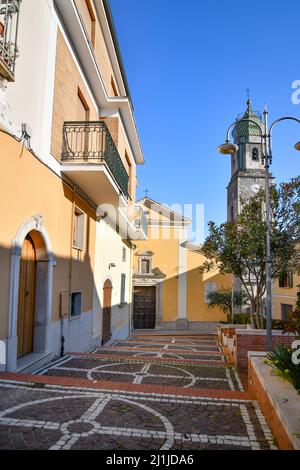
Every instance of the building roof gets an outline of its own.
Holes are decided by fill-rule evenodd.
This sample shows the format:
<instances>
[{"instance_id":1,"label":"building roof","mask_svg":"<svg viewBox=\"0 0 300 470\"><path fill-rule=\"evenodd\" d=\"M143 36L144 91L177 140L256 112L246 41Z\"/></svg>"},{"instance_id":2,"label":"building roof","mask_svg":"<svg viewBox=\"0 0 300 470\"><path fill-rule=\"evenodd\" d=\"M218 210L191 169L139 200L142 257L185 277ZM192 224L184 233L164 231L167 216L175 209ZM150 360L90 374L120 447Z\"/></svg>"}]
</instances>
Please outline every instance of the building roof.
<instances>
[{"instance_id":1,"label":"building roof","mask_svg":"<svg viewBox=\"0 0 300 470\"><path fill-rule=\"evenodd\" d=\"M172 222L178 222L184 225L189 225L191 224L191 220L185 217L181 214L169 208L165 205L158 202L148 197L145 197L137 201L137 205L142 205L152 210L153 211L166 217Z\"/></svg>"},{"instance_id":2,"label":"building roof","mask_svg":"<svg viewBox=\"0 0 300 470\"><path fill-rule=\"evenodd\" d=\"M118 60L121 72L126 93L131 103L132 109L134 109L131 95L126 74L122 56L120 49L119 43L116 30L114 21L110 5L109 0L103 0L103 5L107 16L107 20L109 25L110 30L116 53Z\"/></svg>"},{"instance_id":3,"label":"building roof","mask_svg":"<svg viewBox=\"0 0 300 470\"><path fill-rule=\"evenodd\" d=\"M263 130L263 124L262 117L259 111L254 111L252 107L251 99L247 99L247 110L243 113L238 115L237 120L242 119L250 119L255 122L245 122L247 121L237 123L232 133L235 140L239 140L242 136L246 138L250 136L261 136L261 132L259 129Z\"/></svg>"}]
</instances>

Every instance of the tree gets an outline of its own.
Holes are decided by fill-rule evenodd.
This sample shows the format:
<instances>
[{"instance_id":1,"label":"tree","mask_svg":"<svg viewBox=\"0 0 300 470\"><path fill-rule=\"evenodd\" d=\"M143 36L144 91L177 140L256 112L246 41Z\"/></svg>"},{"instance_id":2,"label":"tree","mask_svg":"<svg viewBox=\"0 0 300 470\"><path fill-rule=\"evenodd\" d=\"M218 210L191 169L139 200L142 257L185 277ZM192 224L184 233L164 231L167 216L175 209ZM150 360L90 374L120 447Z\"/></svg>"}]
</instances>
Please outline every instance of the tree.
<instances>
[{"instance_id":1,"label":"tree","mask_svg":"<svg viewBox=\"0 0 300 470\"><path fill-rule=\"evenodd\" d=\"M246 295L242 292L235 292L232 297L232 289L220 289L219 291L208 293L208 307L213 308L217 307L223 311L223 313L227 315L227 320L229 323L231 318L232 312L232 306L240 307L246 303L248 299Z\"/></svg>"},{"instance_id":2,"label":"tree","mask_svg":"<svg viewBox=\"0 0 300 470\"><path fill-rule=\"evenodd\" d=\"M213 222L209 222L209 234L201 249L206 259L201 268L202 273L218 268L222 274L230 273L239 279L250 303L251 323L259 328L263 328L262 307L262 300L266 291L266 232L265 209L265 194L263 190L259 190L252 198L246 201L241 200L241 209L240 213L235 221L226 222L218 226ZM284 272L297 272L300 268L300 254L299 250L300 236L300 176L287 183L283 183L277 187L275 185L270 188L271 237L272 276L275 280Z\"/></svg>"}]
</instances>

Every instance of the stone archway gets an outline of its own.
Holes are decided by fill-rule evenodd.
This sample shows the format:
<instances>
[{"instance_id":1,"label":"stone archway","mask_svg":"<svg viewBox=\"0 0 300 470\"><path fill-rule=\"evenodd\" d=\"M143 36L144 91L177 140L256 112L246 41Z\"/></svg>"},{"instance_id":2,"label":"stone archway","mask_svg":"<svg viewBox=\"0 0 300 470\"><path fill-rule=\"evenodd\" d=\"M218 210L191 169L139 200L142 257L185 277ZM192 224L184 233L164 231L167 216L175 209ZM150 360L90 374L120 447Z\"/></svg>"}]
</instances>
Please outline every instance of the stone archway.
<instances>
[{"instance_id":1,"label":"stone archway","mask_svg":"<svg viewBox=\"0 0 300 470\"><path fill-rule=\"evenodd\" d=\"M35 291L34 296L34 315L32 346L32 352L39 353L43 353L50 352L49 348L51 317L52 289L53 267L53 258L51 245L49 236L43 224L43 217L39 215L30 219L20 227L12 244L10 282L9 315L9 326L7 346L7 370L11 371L16 370L17 366L18 350L18 324L20 291L20 279L22 266L21 259L25 241L30 239L31 241L35 259L35 282L38 287Z\"/></svg>"}]
</instances>

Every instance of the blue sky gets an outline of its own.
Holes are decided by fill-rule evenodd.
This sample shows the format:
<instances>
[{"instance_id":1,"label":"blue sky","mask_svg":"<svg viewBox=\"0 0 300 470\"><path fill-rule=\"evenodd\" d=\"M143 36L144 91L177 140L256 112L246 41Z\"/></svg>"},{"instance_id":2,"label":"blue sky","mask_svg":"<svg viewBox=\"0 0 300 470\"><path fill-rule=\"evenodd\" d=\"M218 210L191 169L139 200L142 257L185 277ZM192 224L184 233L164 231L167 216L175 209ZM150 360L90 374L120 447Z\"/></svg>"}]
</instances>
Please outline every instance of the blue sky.
<instances>
[{"instance_id":1,"label":"blue sky","mask_svg":"<svg viewBox=\"0 0 300 470\"><path fill-rule=\"evenodd\" d=\"M144 166L138 168L138 177L140 182L139 197L144 196L143 190L147 187L150 191L150 197L163 203L205 204L205 222L212 219L219 223L226 219L226 187L230 178L230 163L228 157L218 155L215 148L224 141L226 128L246 106L246 89L250 88L254 109L262 110L265 101L269 106L270 121L284 115L293 115L300 118L300 106L292 103L292 82L300 79L299 53L300 41L299 19L300 15L300 2L296 0L253 0L247 3L236 0L227 1L173 0L111 0L111 5L134 106L136 119L146 161ZM294 143L300 140L300 125L286 122L274 130L273 149L274 160L272 171L278 181L285 181L300 173L300 153L293 149Z\"/></svg>"}]
</instances>

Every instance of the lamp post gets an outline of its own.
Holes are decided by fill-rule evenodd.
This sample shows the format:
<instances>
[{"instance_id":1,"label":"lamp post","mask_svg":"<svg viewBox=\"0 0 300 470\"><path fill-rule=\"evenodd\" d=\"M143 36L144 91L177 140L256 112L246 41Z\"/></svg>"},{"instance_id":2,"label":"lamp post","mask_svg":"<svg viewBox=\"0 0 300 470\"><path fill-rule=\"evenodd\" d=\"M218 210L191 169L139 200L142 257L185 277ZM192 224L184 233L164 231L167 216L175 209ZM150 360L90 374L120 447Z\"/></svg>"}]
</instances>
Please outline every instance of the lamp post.
<instances>
[{"instance_id":1,"label":"lamp post","mask_svg":"<svg viewBox=\"0 0 300 470\"><path fill-rule=\"evenodd\" d=\"M266 275L266 296L267 318L267 341L266 345L268 351L272 351L272 269L271 246L271 231L270 208L270 178L269 169L272 162L272 133L274 126L280 122L287 120L295 121L300 124L300 120L294 117L286 116L275 120L268 128L268 111L265 104L264 111L264 130L255 120L248 118L244 118L238 119L228 127L226 135L225 143L218 147L218 152L224 155L233 155L238 151L239 147L235 144L230 142L230 132L239 122L246 122L254 124L256 125L260 132L262 148L262 164L264 165L265 173L265 186L266 208ZM300 141L295 144L294 148L298 151L300 151Z\"/></svg>"}]
</instances>

